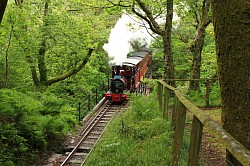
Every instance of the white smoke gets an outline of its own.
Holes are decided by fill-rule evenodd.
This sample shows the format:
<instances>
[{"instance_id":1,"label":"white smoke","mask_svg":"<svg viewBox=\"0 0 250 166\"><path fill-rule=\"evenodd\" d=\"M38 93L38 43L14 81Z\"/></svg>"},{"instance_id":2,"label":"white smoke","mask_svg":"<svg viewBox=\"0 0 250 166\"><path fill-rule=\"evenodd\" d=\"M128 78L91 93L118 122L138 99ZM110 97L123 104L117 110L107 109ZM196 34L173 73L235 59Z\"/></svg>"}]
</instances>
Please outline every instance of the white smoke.
<instances>
[{"instance_id":1,"label":"white smoke","mask_svg":"<svg viewBox=\"0 0 250 166\"><path fill-rule=\"evenodd\" d=\"M148 47L152 39L153 39L146 30L145 28L140 27L139 20L136 18L132 16L127 14L123 14L114 27L111 31L108 43L104 44L103 48L108 54L111 59L112 59L110 63L111 64L121 65L121 64L127 57L127 55L131 50L130 46L129 41L134 40L143 40L143 41ZM131 25L133 26L128 26Z\"/></svg>"}]
</instances>

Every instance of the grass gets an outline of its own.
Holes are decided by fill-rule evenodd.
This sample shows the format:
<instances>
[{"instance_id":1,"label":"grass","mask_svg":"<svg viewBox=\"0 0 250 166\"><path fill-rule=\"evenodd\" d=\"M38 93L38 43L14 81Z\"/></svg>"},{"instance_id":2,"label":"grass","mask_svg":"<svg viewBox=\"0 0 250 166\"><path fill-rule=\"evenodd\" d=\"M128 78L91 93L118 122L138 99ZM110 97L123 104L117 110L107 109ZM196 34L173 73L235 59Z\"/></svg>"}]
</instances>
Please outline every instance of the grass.
<instances>
[{"instance_id":1,"label":"grass","mask_svg":"<svg viewBox=\"0 0 250 166\"><path fill-rule=\"evenodd\" d=\"M110 124L106 130L103 136L90 156L87 161L85 165L106 166L114 165L125 166L141 165L145 166L148 165L152 166L157 165L171 165L172 151L172 132L170 129L170 123L162 119L162 113L158 109L158 105L156 101L156 96L152 95L148 96L140 96L134 97L132 96L130 108L124 113L114 119ZM188 148L184 148L180 165L186 165L187 152ZM184 138L186 146L188 139L185 139Z\"/></svg>"}]
</instances>

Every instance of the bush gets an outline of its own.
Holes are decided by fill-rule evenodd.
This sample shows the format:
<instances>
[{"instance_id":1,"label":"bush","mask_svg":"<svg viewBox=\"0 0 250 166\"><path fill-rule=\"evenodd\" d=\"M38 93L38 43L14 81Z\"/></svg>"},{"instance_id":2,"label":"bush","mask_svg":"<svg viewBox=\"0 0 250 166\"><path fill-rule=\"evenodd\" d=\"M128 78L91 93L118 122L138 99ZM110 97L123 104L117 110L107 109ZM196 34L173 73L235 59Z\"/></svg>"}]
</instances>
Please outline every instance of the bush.
<instances>
[{"instance_id":1,"label":"bush","mask_svg":"<svg viewBox=\"0 0 250 166\"><path fill-rule=\"evenodd\" d=\"M210 91L210 99L209 97L210 101L210 105L213 106L220 106L221 104L221 98L219 86L218 83L219 85L218 80L212 87Z\"/></svg>"},{"instance_id":2,"label":"bush","mask_svg":"<svg viewBox=\"0 0 250 166\"><path fill-rule=\"evenodd\" d=\"M197 106L202 107L206 106L205 105L205 100L204 93L203 93L200 91L190 91L187 96L188 100L192 101L191 102Z\"/></svg>"},{"instance_id":3,"label":"bush","mask_svg":"<svg viewBox=\"0 0 250 166\"><path fill-rule=\"evenodd\" d=\"M191 91L187 92L187 97L191 102L200 107L205 107L206 100L205 96L206 92L206 88L203 83L202 83L199 91ZM220 90L219 89L218 81L217 81L210 87L209 100L209 105L212 106L220 106L221 104Z\"/></svg>"},{"instance_id":4,"label":"bush","mask_svg":"<svg viewBox=\"0 0 250 166\"><path fill-rule=\"evenodd\" d=\"M76 112L65 100L57 98L51 94L31 93L33 92L22 93L15 90L4 89L0 89L0 150L1 148L0 157L0 165L9 165L14 164L25 165L35 158L37 153L46 150L50 150L58 148L62 142L63 135L69 131L77 123L76 118L72 112L72 111Z\"/></svg>"}]
</instances>

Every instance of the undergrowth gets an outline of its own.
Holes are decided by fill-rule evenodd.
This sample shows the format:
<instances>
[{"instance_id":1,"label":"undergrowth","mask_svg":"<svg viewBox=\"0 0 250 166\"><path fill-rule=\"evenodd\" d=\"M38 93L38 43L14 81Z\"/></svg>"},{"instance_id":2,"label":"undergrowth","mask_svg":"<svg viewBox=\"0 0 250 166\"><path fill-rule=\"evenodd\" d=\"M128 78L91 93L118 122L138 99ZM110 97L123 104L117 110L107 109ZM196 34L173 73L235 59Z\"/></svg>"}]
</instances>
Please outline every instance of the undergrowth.
<instances>
[{"instance_id":1,"label":"undergrowth","mask_svg":"<svg viewBox=\"0 0 250 166\"><path fill-rule=\"evenodd\" d=\"M54 150L59 148L63 140L62 139L63 135L73 128L76 123L76 118L72 115L72 111L75 112L74 108L70 107L67 102L51 94L45 94L30 92L24 93L8 89L1 89L0 92L0 159L0 165L30 165L32 161L36 159L37 155L43 151Z\"/></svg>"},{"instance_id":2,"label":"undergrowth","mask_svg":"<svg viewBox=\"0 0 250 166\"><path fill-rule=\"evenodd\" d=\"M158 110L158 106L156 96L151 94L150 96L132 96L130 100L130 105L128 110L114 119L110 124L106 130L103 136L94 150L88 159L86 165L104 166L117 165L125 166L130 165L170 165L171 161L172 153L172 141L173 133L170 129L170 123L162 119L162 113ZM185 151L182 156L182 160L179 164L185 165L186 156L188 148L185 148ZM183 143L187 145L186 142ZM187 139L183 140L187 141Z\"/></svg>"},{"instance_id":3,"label":"undergrowth","mask_svg":"<svg viewBox=\"0 0 250 166\"><path fill-rule=\"evenodd\" d=\"M186 92L186 95L188 99L189 100L197 106L200 107L206 107L206 98L205 96L206 92L206 88L205 86L201 84L200 89L201 90L193 91ZM221 106L221 99L219 86L218 81L216 82L215 82L213 86L210 87L209 98L209 106L212 107L216 107Z\"/></svg>"}]
</instances>

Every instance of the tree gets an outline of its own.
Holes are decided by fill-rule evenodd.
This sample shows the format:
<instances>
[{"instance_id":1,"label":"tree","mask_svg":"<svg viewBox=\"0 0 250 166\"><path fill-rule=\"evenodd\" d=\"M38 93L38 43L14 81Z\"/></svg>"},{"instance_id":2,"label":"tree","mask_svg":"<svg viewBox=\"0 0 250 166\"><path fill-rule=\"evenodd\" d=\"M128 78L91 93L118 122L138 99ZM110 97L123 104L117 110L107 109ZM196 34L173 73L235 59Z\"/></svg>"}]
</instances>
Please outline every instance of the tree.
<instances>
[{"instance_id":1,"label":"tree","mask_svg":"<svg viewBox=\"0 0 250 166\"><path fill-rule=\"evenodd\" d=\"M249 112L250 104L250 74L249 70L250 62L250 17L250 1L242 0L212 0L212 6L213 20L215 35L216 47L218 66L218 72L221 91L222 103L222 119L223 127L244 146L250 150L250 110ZM228 151L227 153L228 165L234 165L236 166L241 165Z\"/></svg>"},{"instance_id":2,"label":"tree","mask_svg":"<svg viewBox=\"0 0 250 166\"><path fill-rule=\"evenodd\" d=\"M198 0L195 0L195 11L196 21L197 23L195 35L192 42L190 47L189 48L193 58L192 62L192 66L190 76L191 79L200 79L200 71L201 65L202 51L204 43L205 33L206 28L211 22L212 21L209 15L210 4L210 0L203 0L202 10L202 14L201 15L198 9ZM199 81L197 81L191 80L190 83L189 90L199 90Z\"/></svg>"},{"instance_id":3,"label":"tree","mask_svg":"<svg viewBox=\"0 0 250 166\"><path fill-rule=\"evenodd\" d=\"M97 1L91 1L77 2L73 0L65 2L61 1L26 1L19 0L14 2L18 7L20 15L17 16L13 15L12 18L17 18L18 22L14 31L15 41L22 50L22 56L24 53L29 64L33 81L37 87L46 87L70 77L83 69L83 68L89 60L95 48L98 49L100 43L107 39L109 31L116 19L112 19L116 16L113 11L113 16L109 16L109 11L104 11L104 8L93 6L98 4ZM29 18L27 18L31 15L35 16Z\"/></svg>"},{"instance_id":4,"label":"tree","mask_svg":"<svg viewBox=\"0 0 250 166\"><path fill-rule=\"evenodd\" d=\"M180 32L181 36L180 37L183 42L189 45L187 49L187 52L188 56L192 56L189 58L192 59L192 64L190 74L190 78L193 79L200 79L200 75L202 63L202 52L203 50L206 31L207 26L211 23L212 20L210 14L209 9L210 11L210 0L193 0L189 1L185 0L180 0L177 4L177 14L180 18L180 25L183 26L178 29L180 29L187 28L184 26L188 26L188 27L192 26L192 29L196 29L193 32L191 42L189 42L191 36L188 34L183 35L183 32ZM195 80L191 80L190 83L189 90L199 90L199 81Z\"/></svg>"},{"instance_id":5,"label":"tree","mask_svg":"<svg viewBox=\"0 0 250 166\"><path fill-rule=\"evenodd\" d=\"M1 0L0 3L0 24L1 24L3 17L7 4L8 0Z\"/></svg>"},{"instance_id":6,"label":"tree","mask_svg":"<svg viewBox=\"0 0 250 166\"><path fill-rule=\"evenodd\" d=\"M34 82L37 87L48 86L49 86L55 83L63 80L75 74L81 70L86 64L94 49L93 48L89 48L88 54L86 56L79 65L76 66L72 69L62 74L52 78L48 79L47 74L47 69L45 63L46 43L46 36L48 36L48 31L46 30L49 24L47 18L46 18L49 12L49 3L47 0L44 4L44 11L43 28L45 29L43 32L42 39L38 55L38 66L40 78L38 78L37 74L36 69L33 65L31 68L32 76Z\"/></svg>"},{"instance_id":7,"label":"tree","mask_svg":"<svg viewBox=\"0 0 250 166\"><path fill-rule=\"evenodd\" d=\"M164 0L155 2L149 1L143 2L142 0L138 0L132 1L131 0L125 1L120 0L116 3L110 0L107 0L115 6L118 6L123 7L129 9L140 18L143 20L143 26L145 27L149 26L149 29L154 33L158 35L162 38L164 50L164 78L167 79L173 79L174 77L174 68L172 50L171 40L172 30L173 8L173 0ZM174 86L175 86L175 82L173 81L166 81L169 83ZM157 19L164 20L164 23L159 23Z\"/></svg>"}]
</instances>

